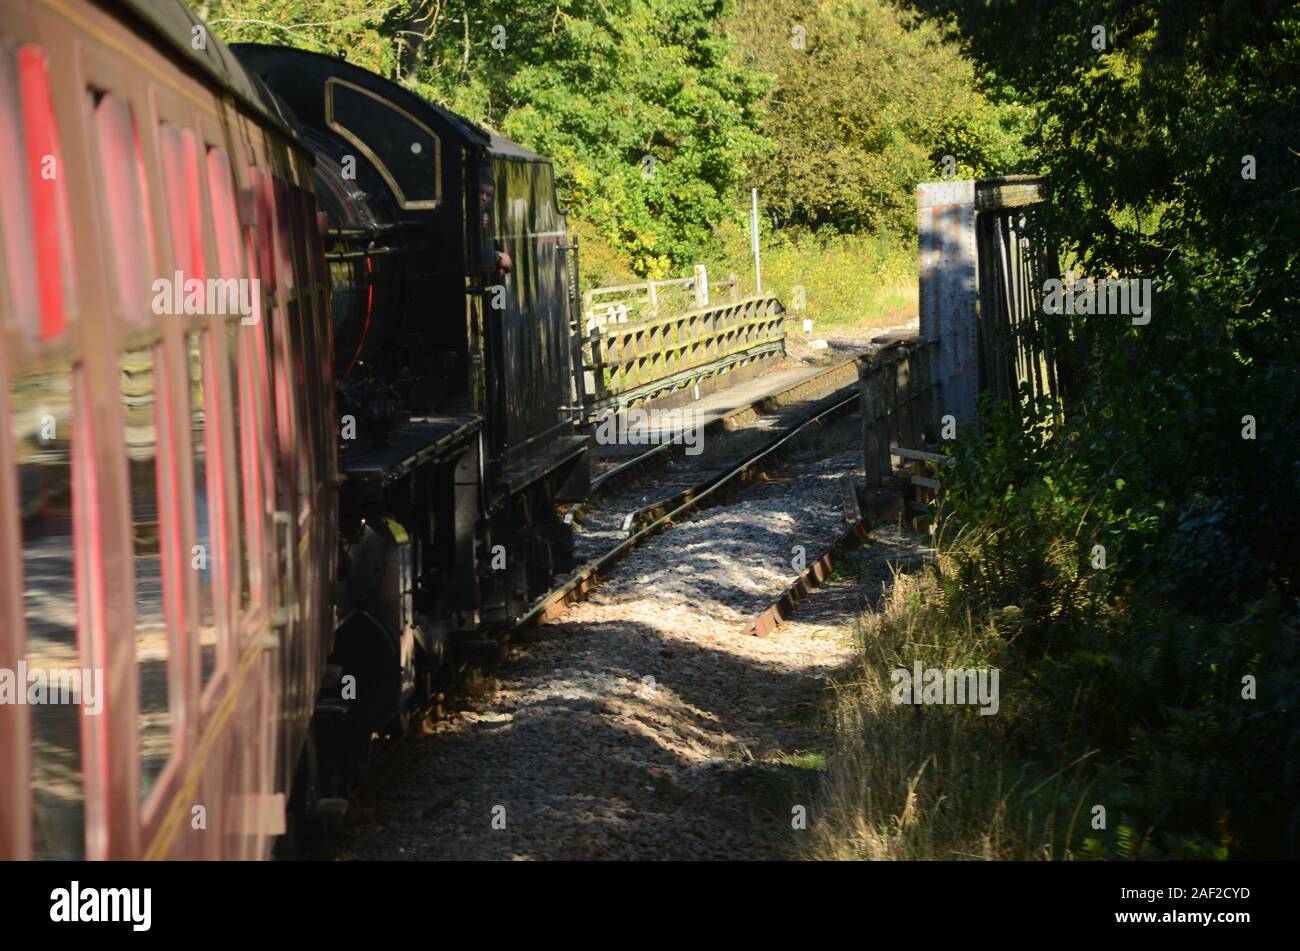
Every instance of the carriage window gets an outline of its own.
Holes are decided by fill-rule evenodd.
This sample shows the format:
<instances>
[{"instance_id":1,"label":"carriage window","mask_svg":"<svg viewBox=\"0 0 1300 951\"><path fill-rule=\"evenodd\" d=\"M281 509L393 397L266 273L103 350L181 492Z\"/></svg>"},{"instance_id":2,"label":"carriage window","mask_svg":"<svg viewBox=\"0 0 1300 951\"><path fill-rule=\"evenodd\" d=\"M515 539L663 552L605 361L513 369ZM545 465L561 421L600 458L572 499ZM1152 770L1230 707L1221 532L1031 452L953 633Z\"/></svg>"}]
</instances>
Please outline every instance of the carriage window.
<instances>
[{"instance_id":1,"label":"carriage window","mask_svg":"<svg viewBox=\"0 0 1300 951\"><path fill-rule=\"evenodd\" d=\"M191 552L188 563L196 578L196 598L201 691L205 690L218 666L218 640L214 605L215 557L212 523L212 497L207 460L209 455L207 391L204 384L205 332L199 330L185 336L187 390L189 399L191 477L194 495L195 532L193 544L199 548ZM163 121L159 127L160 152L175 266L187 278L205 279L199 192L198 150L194 133Z\"/></svg>"},{"instance_id":2,"label":"carriage window","mask_svg":"<svg viewBox=\"0 0 1300 951\"><path fill-rule=\"evenodd\" d=\"M141 769L140 790L142 800L149 794L167 761L172 747L172 719L169 701L167 624L164 607L162 534L159 513L157 460L158 426L154 347L145 347L124 353L120 363L120 388L126 425L125 442L128 463L136 610L135 642L139 684L139 712L138 717Z\"/></svg>"},{"instance_id":3,"label":"carriage window","mask_svg":"<svg viewBox=\"0 0 1300 951\"><path fill-rule=\"evenodd\" d=\"M239 572L240 608L247 608L250 601L249 578L249 542L245 515L246 493L244 464L247 454L243 441L246 428L243 423L242 408L244 401L244 394L241 387L241 335L238 322L232 322L225 327L226 350L225 359L229 376L230 414L233 438L232 442L236 491L233 525Z\"/></svg>"},{"instance_id":4,"label":"carriage window","mask_svg":"<svg viewBox=\"0 0 1300 951\"><path fill-rule=\"evenodd\" d=\"M277 269L284 289L287 294L292 294L296 285L295 266L295 226L291 212L288 182L278 175L273 175L270 182L273 199L275 222L275 240Z\"/></svg>"},{"instance_id":5,"label":"carriage window","mask_svg":"<svg viewBox=\"0 0 1300 951\"><path fill-rule=\"evenodd\" d=\"M21 90L27 178L32 204L31 222L37 268L36 277L40 315L39 338L46 340L60 336L64 331L73 296L70 232L64 177L61 173L62 158L50 93L45 56L38 47L22 46L18 53L19 86Z\"/></svg>"},{"instance_id":6,"label":"carriage window","mask_svg":"<svg viewBox=\"0 0 1300 951\"><path fill-rule=\"evenodd\" d=\"M39 328L39 312L36 288L36 267L32 244L29 176L23 173L26 165L17 61L11 48L0 42L0 167L18 172L0 176L0 243L4 250L3 262L7 296L0 305L27 337L35 338Z\"/></svg>"},{"instance_id":7,"label":"carriage window","mask_svg":"<svg viewBox=\"0 0 1300 951\"><path fill-rule=\"evenodd\" d=\"M206 279L202 242L202 222L200 213L197 150L196 138L189 129L182 130L170 122L162 122L159 127L163 176L168 202L168 215L176 268L182 271L184 278L196 278L202 281Z\"/></svg>"},{"instance_id":8,"label":"carriage window","mask_svg":"<svg viewBox=\"0 0 1300 951\"><path fill-rule=\"evenodd\" d=\"M240 608L247 607L250 601L249 564L261 556L257 541L251 538L246 510L248 483L245 464L250 458L249 448L255 428L246 425L245 416L251 416L252 407L245 408L246 360L242 356L244 334L241 322L245 313L251 316L254 304L252 287L244 275L240 258L238 222L230 166L225 151L211 146L207 154L208 177L217 242L220 276L227 286L236 286L234 307L225 306L226 363L229 375L230 411L236 494L233 524L236 543L239 548L239 574Z\"/></svg>"},{"instance_id":9,"label":"carriage window","mask_svg":"<svg viewBox=\"0 0 1300 951\"><path fill-rule=\"evenodd\" d=\"M212 562L214 556L208 467L207 416L204 380L204 332L196 332L186 336L187 366L191 435L191 449L195 519L195 543L200 549L192 554L189 565L198 575L197 617L201 683L205 689L217 667L217 634L213 595L215 579Z\"/></svg>"},{"instance_id":10,"label":"carriage window","mask_svg":"<svg viewBox=\"0 0 1300 951\"><path fill-rule=\"evenodd\" d=\"M314 283L315 268L312 260L315 238L315 229L309 209L308 192L296 185L291 185L289 189L290 209L295 225L295 254L298 271L303 281L310 286ZM308 291L315 289L309 286Z\"/></svg>"},{"instance_id":11,"label":"carriage window","mask_svg":"<svg viewBox=\"0 0 1300 951\"><path fill-rule=\"evenodd\" d=\"M332 76L325 84L325 110L328 125L359 150L387 182L404 209L436 208L441 197L441 151L439 138L433 131L399 106L366 89Z\"/></svg>"},{"instance_id":12,"label":"carriage window","mask_svg":"<svg viewBox=\"0 0 1300 951\"><path fill-rule=\"evenodd\" d=\"M267 435L273 431L268 402L272 388L266 350L269 327L263 323L263 293L256 292L251 296L254 323L243 331L244 361L243 372L245 376L248 395L247 416L249 420L246 455L248 480L248 517L253 530L255 551L259 554L252 568L253 594L261 598L266 581L262 575L268 546L264 533L267 495L274 483L267 478L269 470L268 460L261 448L267 444ZM259 263L256 251L256 236L252 227L245 227L243 231L245 255L251 279L259 278Z\"/></svg>"},{"instance_id":13,"label":"carriage window","mask_svg":"<svg viewBox=\"0 0 1300 951\"><path fill-rule=\"evenodd\" d=\"M74 563L72 429L72 376L65 371L18 378L10 387L14 443L16 447L21 517L24 605L27 641L25 661L30 684L33 673L50 685L82 677L77 640L77 598ZM102 688L96 692L93 678L74 692L78 702L43 703L30 705L32 744L32 781L35 812L34 857L42 859L81 859L84 855L83 793L80 732L80 702L85 700L88 710L103 702Z\"/></svg>"},{"instance_id":14,"label":"carriage window","mask_svg":"<svg viewBox=\"0 0 1300 951\"><path fill-rule=\"evenodd\" d=\"M101 94L95 105L95 123L100 148L99 155L112 238L112 256L116 281L117 301L126 319L132 322L142 322L151 314L152 288L154 278L153 239L138 136L130 106L125 100L111 94Z\"/></svg>"},{"instance_id":15,"label":"carriage window","mask_svg":"<svg viewBox=\"0 0 1300 951\"><path fill-rule=\"evenodd\" d=\"M277 227L274 202L275 190L271 176L256 166L248 166L248 172L256 203L256 219L255 236L258 247L257 273L261 280L264 301L268 303L258 328L260 336L257 353L260 360L257 379L263 381L270 404L266 410L268 431L273 433L271 459L272 483L266 487L267 493L275 497L277 507L287 507L278 496L293 490L286 483L284 471L291 458L286 454L291 431L289 383L285 376L284 310L274 299L277 283L277 273L284 263L277 255Z\"/></svg>"},{"instance_id":16,"label":"carriage window","mask_svg":"<svg viewBox=\"0 0 1300 951\"><path fill-rule=\"evenodd\" d=\"M318 287L324 283L323 246L324 212L320 211L315 195L300 188L303 196L303 210L306 228L309 269L312 283Z\"/></svg>"},{"instance_id":17,"label":"carriage window","mask_svg":"<svg viewBox=\"0 0 1300 951\"><path fill-rule=\"evenodd\" d=\"M273 294L277 290L276 277L276 264L274 236L275 230L272 187L270 178L260 169L254 166L248 168L250 185L254 193L258 252L259 250L258 269L263 291Z\"/></svg>"},{"instance_id":18,"label":"carriage window","mask_svg":"<svg viewBox=\"0 0 1300 951\"><path fill-rule=\"evenodd\" d=\"M238 223L230 165L226 153L218 147L209 147L207 153L207 167L220 270L219 276L223 279L237 279L243 276L238 241Z\"/></svg>"},{"instance_id":19,"label":"carriage window","mask_svg":"<svg viewBox=\"0 0 1300 951\"><path fill-rule=\"evenodd\" d=\"M306 450L295 462L298 499L300 514L309 507L315 478L315 448L313 440L310 388L307 368L308 328L302 318L303 302L296 299L289 303L288 320L295 342L292 353L288 358L291 363L290 378L295 381L293 397L295 406L294 417L301 431Z\"/></svg>"},{"instance_id":20,"label":"carriage window","mask_svg":"<svg viewBox=\"0 0 1300 951\"><path fill-rule=\"evenodd\" d=\"M312 433L319 432L325 410L319 397L322 385L321 363L318 356L324 352L320 336L322 324L316 318L318 306L325 302L314 297L315 287L310 276L314 269L310 264L316 235L314 215L310 212L312 197L307 191L297 186L290 186L291 200L299 247L303 253L301 269L307 283L299 297L299 307L303 330L301 345L304 349L301 378L306 386L305 419L310 421L309 428ZM307 465L308 487L315 485L317 462L314 456L318 444L313 438L312 457Z\"/></svg>"}]
</instances>

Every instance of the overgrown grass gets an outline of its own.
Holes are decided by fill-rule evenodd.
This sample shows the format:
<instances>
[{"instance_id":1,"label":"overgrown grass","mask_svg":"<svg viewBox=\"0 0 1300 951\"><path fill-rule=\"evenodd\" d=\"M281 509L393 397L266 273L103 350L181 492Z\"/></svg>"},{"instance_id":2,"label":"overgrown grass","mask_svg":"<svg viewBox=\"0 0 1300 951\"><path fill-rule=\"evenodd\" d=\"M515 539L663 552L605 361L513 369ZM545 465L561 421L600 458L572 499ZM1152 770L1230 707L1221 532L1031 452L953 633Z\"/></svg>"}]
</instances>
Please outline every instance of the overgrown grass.
<instances>
[{"instance_id":1,"label":"overgrown grass","mask_svg":"<svg viewBox=\"0 0 1300 951\"><path fill-rule=\"evenodd\" d=\"M804 850L805 858L826 859L921 860L1045 858L1060 853L1052 846L1061 828L1067 841L1076 838L1082 792L1074 770L1055 777L1050 770L1017 766L1010 749L1020 725L1014 701L1020 682L1007 666L1007 634L993 619L951 615L935 572L897 576L880 613L865 614L858 628L862 660L836 689L827 762ZM982 716L972 707L895 705L892 698L891 671L901 667L910 670L917 659L926 667L1000 667L1002 704L996 716ZM945 556L939 570L952 567Z\"/></svg>"},{"instance_id":2,"label":"overgrown grass","mask_svg":"<svg viewBox=\"0 0 1300 951\"><path fill-rule=\"evenodd\" d=\"M813 319L815 334L819 329L880 328L905 324L916 319L918 302L915 247L893 236L818 234L782 231L762 237L761 250L763 289L773 291L795 317ZM733 272L739 275L743 290L750 291L754 286L753 258L748 233L727 222L719 230L721 276Z\"/></svg>"}]
</instances>

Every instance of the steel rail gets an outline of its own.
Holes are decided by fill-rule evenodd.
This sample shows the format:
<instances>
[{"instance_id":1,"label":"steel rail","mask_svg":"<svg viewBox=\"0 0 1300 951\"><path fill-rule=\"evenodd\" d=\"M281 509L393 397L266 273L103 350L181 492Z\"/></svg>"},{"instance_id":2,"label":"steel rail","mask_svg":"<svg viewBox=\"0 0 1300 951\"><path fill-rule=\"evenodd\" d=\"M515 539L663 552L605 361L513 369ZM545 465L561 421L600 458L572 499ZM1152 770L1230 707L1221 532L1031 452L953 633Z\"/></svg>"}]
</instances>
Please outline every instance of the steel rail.
<instances>
[{"instance_id":1,"label":"steel rail","mask_svg":"<svg viewBox=\"0 0 1300 951\"><path fill-rule=\"evenodd\" d=\"M836 394L831 405L815 410L751 453L733 467L706 479L687 490L640 510L644 518L653 518L612 549L578 569L565 582L542 597L519 619L503 639L503 643L516 631L553 620L562 615L569 605L577 602L599 583L601 576L621 560L628 552L684 515L700 508L704 502L732 485L747 481L755 475L761 465L804 431L826 418L857 406L858 398L855 384L850 395Z\"/></svg>"}]
</instances>

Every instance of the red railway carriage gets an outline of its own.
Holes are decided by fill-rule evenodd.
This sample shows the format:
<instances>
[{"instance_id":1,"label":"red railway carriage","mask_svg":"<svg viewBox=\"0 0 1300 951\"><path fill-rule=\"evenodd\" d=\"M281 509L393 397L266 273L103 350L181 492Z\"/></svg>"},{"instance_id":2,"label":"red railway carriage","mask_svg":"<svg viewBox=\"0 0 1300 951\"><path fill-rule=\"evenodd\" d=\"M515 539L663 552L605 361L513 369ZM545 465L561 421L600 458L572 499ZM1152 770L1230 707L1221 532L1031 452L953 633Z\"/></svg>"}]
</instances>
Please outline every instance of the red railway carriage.
<instances>
[{"instance_id":1,"label":"red railway carriage","mask_svg":"<svg viewBox=\"0 0 1300 951\"><path fill-rule=\"evenodd\" d=\"M328 289L312 186L312 163L283 108L180 3L5 0L0 12L0 339L0 858L265 858L284 821L284 804L330 648L329 591L336 557L335 436Z\"/></svg>"}]
</instances>

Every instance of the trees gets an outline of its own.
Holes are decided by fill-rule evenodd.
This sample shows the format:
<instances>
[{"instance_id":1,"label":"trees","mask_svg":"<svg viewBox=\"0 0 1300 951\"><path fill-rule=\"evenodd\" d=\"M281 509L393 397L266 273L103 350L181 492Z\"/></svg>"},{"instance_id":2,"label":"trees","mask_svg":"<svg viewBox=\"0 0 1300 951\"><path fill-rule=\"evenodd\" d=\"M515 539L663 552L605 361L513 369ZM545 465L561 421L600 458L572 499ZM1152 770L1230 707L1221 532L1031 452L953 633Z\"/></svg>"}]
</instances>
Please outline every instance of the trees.
<instances>
[{"instance_id":1,"label":"trees","mask_svg":"<svg viewBox=\"0 0 1300 951\"><path fill-rule=\"evenodd\" d=\"M225 39L297 45L335 55L408 85L416 91L555 159L562 200L614 254L640 275L662 276L713 254L718 224L740 214L748 187L757 186L780 226L900 236L912 233L915 182L937 176L942 155L953 154L956 174L994 174L1022 170L1029 158L1020 143L1030 110L1004 97L993 99L976 90L973 67L935 25L918 21L888 0L467 0L189 0Z\"/></svg>"},{"instance_id":2,"label":"trees","mask_svg":"<svg viewBox=\"0 0 1300 951\"><path fill-rule=\"evenodd\" d=\"M1292 432L1300 408L1295 323L1300 305L1300 152L1300 4L1275 2L1252 5L1195 0L1128 3L985 4L974 0L913 0L916 8L952 15L978 57L1035 101L1043 119L1036 135L1052 189L1051 229L1080 269L1093 276L1119 275L1153 279L1156 291L1152 323L1140 328L1101 323L1093 335L1094 420L1080 422L1085 449L1103 468L1120 452L1134 453L1129 499L1146 507L1161 504L1167 544L1174 544L1176 519L1186 506L1230 502L1234 517L1262 526L1298 523L1272 510L1284 497L1300 504L1300 487L1288 476L1300 463ZM1240 556L1271 569L1245 579L1198 560L1163 560L1163 573L1189 594L1214 594L1216 609L1230 613L1279 584L1291 597L1300 592L1296 555L1272 528L1241 538ZM1243 416L1259 422L1258 438L1242 440Z\"/></svg>"},{"instance_id":3,"label":"trees","mask_svg":"<svg viewBox=\"0 0 1300 951\"><path fill-rule=\"evenodd\" d=\"M1300 355L1295 330L1300 304L1300 4L1276 0L1250 4L1217 0L1028 3L975 0L912 0L917 9L951 16L979 60L1035 103L1042 120L1035 134L1053 195L1047 227L1085 275L1150 278L1156 291L1149 324L1094 321L1088 393L1050 443L1023 438L1021 426L995 431L961 450L944 483L961 516L994 533L971 557L974 567L997 578L983 589L962 581L962 594L986 606L1028 602L1036 606L1016 643L1040 652L1023 660L1052 704L1038 718L1075 738L1061 758L1095 746L1108 766L1091 790L1096 801L1120 802L1137 846L1097 836L1099 854L1290 856L1300 851L1300 722L1295 631L1300 618L1300 440ZM1110 567L1090 572L1086 550L1104 543Z\"/></svg>"},{"instance_id":4,"label":"trees","mask_svg":"<svg viewBox=\"0 0 1300 951\"><path fill-rule=\"evenodd\" d=\"M812 229L829 228L841 232L882 232L906 235L914 233L916 183L942 175L942 156L953 155L952 172L962 176L1014 173L1030 164L1030 155L1018 144L1030 110L1014 101L995 102L979 90L974 66L934 23L911 17L888 0L850 0L843 2L792 0L741 0L729 26L737 37L737 56L747 66L775 77L762 130L774 145L771 159L755 169L755 178L768 206L782 223Z\"/></svg>"},{"instance_id":5,"label":"trees","mask_svg":"<svg viewBox=\"0 0 1300 951\"><path fill-rule=\"evenodd\" d=\"M691 262L730 208L752 160L761 150L756 111L765 81L729 61L730 40L721 26L732 0L402 0L386 4L353 0L213 0L199 7L226 39L299 45L335 55L409 85L418 92L555 159L561 199L644 274L657 277Z\"/></svg>"},{"instance_id":6,"label":"trees","mask_svg":"<svg viewBox=\"0 0 1300 951\"><path fill-rule=\"evenodd\" d=\"M764 82L728 61L730 42L719 23L731 0L609 0L576 5L549 29L529 36L511 54L509 73L502 84L501 126L505 133L556 159L564 197L617 248L629 255L636 272L661 277L694 261L718 222L729 212L752 159L761 152L756 110Z\"/></svg>"}]
</instances>

